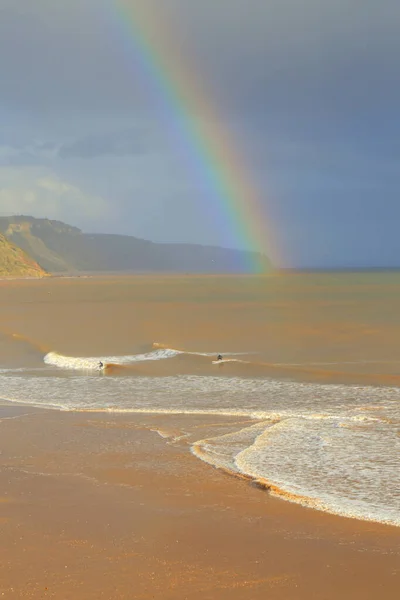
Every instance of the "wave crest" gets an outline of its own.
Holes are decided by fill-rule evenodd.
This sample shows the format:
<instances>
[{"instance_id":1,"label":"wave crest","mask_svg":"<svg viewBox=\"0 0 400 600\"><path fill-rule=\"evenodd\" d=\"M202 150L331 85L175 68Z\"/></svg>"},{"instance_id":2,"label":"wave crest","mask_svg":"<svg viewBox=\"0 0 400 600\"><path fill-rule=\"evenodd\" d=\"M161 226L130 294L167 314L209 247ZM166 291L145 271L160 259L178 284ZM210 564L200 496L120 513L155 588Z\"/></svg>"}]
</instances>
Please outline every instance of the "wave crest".
<instances>
[{"instance_id":1,"label":"wave crest","mask_svg":"<svg viewBox=\"0 0 400 600\"><path fill-rule=\"evenodd\" d=\"M177 356L181 352L171 349L160 349L148 353L135 355L113 356L91 357L83 357L65 356L53 351L45 355L44 362L48 365L68 370L98 371L102 369L100 362L105 368L109 365L119 365L123 366L139 362L163 360Z\"/></svg>"}]
</instances>

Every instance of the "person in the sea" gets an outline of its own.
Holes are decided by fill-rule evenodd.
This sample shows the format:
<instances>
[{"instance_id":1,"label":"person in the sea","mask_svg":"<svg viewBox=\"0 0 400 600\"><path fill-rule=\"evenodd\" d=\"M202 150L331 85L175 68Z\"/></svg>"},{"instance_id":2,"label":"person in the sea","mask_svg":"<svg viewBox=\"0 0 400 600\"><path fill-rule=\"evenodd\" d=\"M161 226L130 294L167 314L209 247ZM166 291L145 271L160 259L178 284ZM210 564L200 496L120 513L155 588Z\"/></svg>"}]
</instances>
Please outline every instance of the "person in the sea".
<instances>
[{"instance_id":1,"label":"person in the sea","mask_svg":"<svg viewBox=\"0 0 400 600\"><path fill-rule=\"evenodd\" d=\"M102 361L99 361L99 365L97 366L99 366L99 370L102 370L104 366Z\"/></svg>"},{"instance_id":2,"label":"person in the sea","mask_svg":"<svg viewBox=\"0 0 400 600\"><path fill-rule=\"evenodd\" d=\"M222 361L223 359L222 355L220 354L218 354L217 361Z\"/></svg>"}]
</instances>

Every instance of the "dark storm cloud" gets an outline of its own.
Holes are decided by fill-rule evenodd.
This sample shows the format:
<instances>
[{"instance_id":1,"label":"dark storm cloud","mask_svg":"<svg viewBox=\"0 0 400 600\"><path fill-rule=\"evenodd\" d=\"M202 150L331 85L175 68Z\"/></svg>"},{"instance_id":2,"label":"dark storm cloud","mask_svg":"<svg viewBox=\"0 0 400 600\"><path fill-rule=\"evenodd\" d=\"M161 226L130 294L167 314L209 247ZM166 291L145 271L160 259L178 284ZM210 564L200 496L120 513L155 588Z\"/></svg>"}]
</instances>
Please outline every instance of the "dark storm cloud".
<instances>
[{"instance_id":1,"label":"dark storm cloud","mask_svg":"<svg viewBox=\"0 0 400 600\"><path fill-rule=\"evenodd\" d=\"M185 0L126 0L130 5L145 4L158 20L165 16L183 56L193 57L198 77L207 83L210 91L238 110L245 112L250 108L262 114L273 108L282 116L296 107L295 115L321 112L353 113L358 105L359 111L372 110L379 99L393 106L399 99L397 59L400 48L398 31L400 4L394 0L380 2L349 0L328 1L298 0L228 0L193 2ZM2 103L14 106L28 107L32 110L100 110L115 109L126 110L145 109L149 100L146 84L136 67L134 46L125 40L102 2L91 0L53 2L49 0L21 0L17 3L5 3L0 22L0 70L2 74ZM392 93L384 94L390 84Z\"/></svg>"}]
</instances>

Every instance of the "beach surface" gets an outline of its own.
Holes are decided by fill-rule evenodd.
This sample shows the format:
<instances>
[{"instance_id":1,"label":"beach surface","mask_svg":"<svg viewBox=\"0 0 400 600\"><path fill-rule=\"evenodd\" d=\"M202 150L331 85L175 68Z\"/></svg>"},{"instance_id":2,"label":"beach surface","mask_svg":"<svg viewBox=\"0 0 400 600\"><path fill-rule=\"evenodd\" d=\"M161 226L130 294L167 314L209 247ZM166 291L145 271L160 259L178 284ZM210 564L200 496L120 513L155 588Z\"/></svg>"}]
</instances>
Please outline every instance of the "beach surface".
<instances>
[{"instance_id":1,"label":"beach surface","mask_svg":"<svg viewBox=\"0 0 400 600\"><path fill-rule=\"evenodd\" d=\"M0 594L7 598L108 599L152 598L175 599L197 598L218 599L349 599L397 598L400 582L398 528L332 516L273 498L247 481L232 477L197 460L188 450L188 439L174 441L185 429L208 431L215 426L232 426L229 420L156 416L87 415L2 406L0 428L2 444L0 463L1 498L0 503Z\"/></svg>"},{"instance_id":2,"label":"beach surface","mask_svg":"<svg viewBox=\"0 0 400 600\"><path fill-rule=\"evenodd\" d=\"M0 597L75 599L256 599L397 600L400 587L400 528L389 524L399 518L398 456L400 331L397 315L400 298L399 274L259 276L255 277L123 277L0 281ZM222 366L212 364L220 351L225 358ZM105 360L106 368L99 373L98 360Z\"/></svg>"}]
</instances>

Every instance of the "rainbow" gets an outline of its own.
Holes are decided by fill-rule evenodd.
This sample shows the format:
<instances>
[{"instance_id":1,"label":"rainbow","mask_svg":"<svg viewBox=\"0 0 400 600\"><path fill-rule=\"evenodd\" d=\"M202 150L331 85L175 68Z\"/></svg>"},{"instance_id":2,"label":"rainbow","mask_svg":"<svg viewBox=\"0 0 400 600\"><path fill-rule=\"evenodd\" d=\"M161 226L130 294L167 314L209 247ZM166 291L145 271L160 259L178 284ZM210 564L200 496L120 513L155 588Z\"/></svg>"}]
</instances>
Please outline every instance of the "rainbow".
<instances>
[{"instance_id":1,"label":"rainbow","mask_svg":"<svg viewBox=\"0 0 400 600\"><path fill-rule=\"evenodd\" d=\"M196 78L196 68L185 59L177 46L180 33L171 31L168 26L168 20L159 7L155 10L147 0L103 0L107 21L112 20L119 42L124 45L130 61L134 62L135 74L139 71L154 97L165 120L197 185L205 192L205 197L211 201L216 228L227 233L229 238L239 247L253 250L255 254L250 255L250 263L242 266L247 272L265 272L266 264L264 253L268 253L274 243L254 185L234 142L210 100L211 95L204 90L204 83Z\"/></svg>"}]
</instances>

